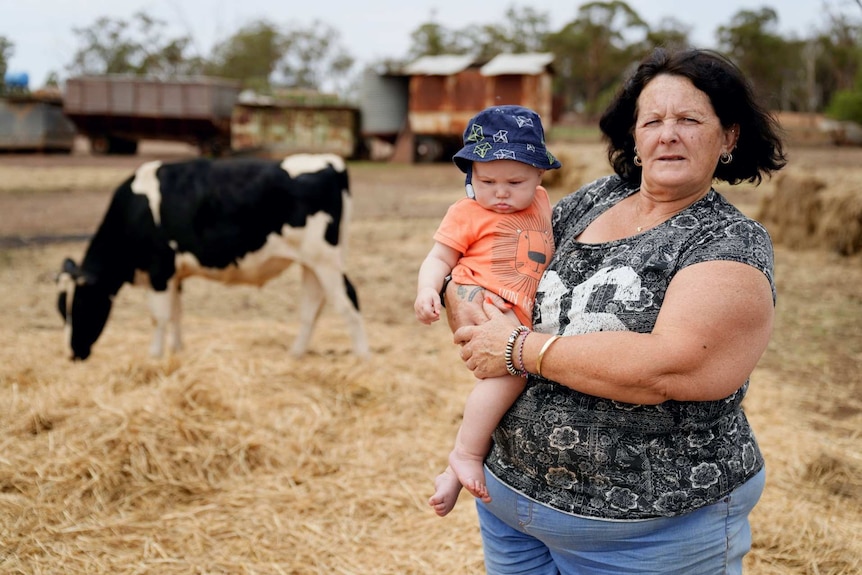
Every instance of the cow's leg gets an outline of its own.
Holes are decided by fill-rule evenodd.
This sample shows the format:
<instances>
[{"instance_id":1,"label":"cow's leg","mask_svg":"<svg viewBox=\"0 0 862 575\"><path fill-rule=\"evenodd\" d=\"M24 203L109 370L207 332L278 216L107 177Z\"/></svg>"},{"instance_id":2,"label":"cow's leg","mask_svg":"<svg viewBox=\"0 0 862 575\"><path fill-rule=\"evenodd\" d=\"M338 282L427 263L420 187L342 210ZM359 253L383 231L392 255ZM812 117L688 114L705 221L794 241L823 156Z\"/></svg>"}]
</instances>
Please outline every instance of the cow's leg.
<instances>
[{"instance_id":1,"label":"cow's leg","mask_svg":"<svg viewBox=\"0 0 862 575\"><path fill-rule=\"evenodd\" d=\"M154 326L154 330L150 347L150 357L161 357L164 352L164 345L165 335L168 323L171 316L171 295L169 291L152 291L150 294L150 310Z\"/></svg>"},{"instance_id":2,"label":"cow's leg","mask_svg":"<svg viewBox=\"0 0 862 575\"><path fill-rule=\"evenodd\" d=\"M348 287L347 280L341 269L325 266L321 266L315 269L317 279L325 294L326 299L345 320L349 330L355 355L364 358L369 357L369 346L363 321L357 306L348 295Z\"/></svg>"},{"instance_id":3,"label":"cow's leg","mask_svg":"<svg viewBox=\"0 0 862 575\"><path fill-rule=\"evenodd\" d=\"M181 298L182 292L182 285L178 282L169 282L169 291L171 295L170 316L170 348L172 352L178 352L183 348L181 324L182 314L182 302Z\"/></svg>"},{"instance_id":4,"label":"cow's leg","mask_svg":"<svg viewBox=\"0 0 862 575\"><path fill-rule=\"evenodd\" d=\"M325 299L325 293L318 279L312 270L304 265L301 265L301 295L299 303L300 328L290 352L295 356L301 356L307 351L310 339L319 316Z\"/></svg>"}]
</instances>

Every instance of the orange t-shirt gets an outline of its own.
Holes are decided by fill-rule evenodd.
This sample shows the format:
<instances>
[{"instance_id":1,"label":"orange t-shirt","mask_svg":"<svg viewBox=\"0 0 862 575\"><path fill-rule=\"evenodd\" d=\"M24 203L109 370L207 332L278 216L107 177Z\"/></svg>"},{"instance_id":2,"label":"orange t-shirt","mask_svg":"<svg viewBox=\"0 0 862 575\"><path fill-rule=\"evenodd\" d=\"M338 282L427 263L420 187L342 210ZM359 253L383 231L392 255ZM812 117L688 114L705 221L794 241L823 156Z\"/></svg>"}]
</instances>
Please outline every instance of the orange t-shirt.
<instances>
[{"instance_id":1,"label":"orange t-shirt","mask_svg":"<svg viewBox=\"0 0 862 575\"><path fill-rule=\"evenodd\" d=\"M452 278L456 283L480 286L493 292L512 304L520 321L527 326L532 325L532 309L538 283L554 252L550 201L546 190L539 185L531 205L524 210L510 214L500 214L483 208L475 200L467 198L461 199L450 207L434 235L434 240L460 252L462 256L452 271Z\"/></svg>"}]
</instances>

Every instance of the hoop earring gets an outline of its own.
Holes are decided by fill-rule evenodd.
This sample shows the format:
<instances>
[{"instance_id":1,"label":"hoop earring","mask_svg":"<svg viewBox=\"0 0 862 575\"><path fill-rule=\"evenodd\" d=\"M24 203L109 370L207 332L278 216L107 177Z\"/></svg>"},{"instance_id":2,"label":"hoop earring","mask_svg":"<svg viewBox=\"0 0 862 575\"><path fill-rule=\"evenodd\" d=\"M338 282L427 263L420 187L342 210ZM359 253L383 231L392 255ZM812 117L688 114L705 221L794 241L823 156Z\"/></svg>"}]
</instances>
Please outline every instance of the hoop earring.
<instances>
[{"instance_id":1,"label":"hoop earring","mask_svg":"<svg viewBox=\"0 0 862 575\"><path fill-rule=\"evenodd\" d=\"M639 156L638 153L636 145L633 150L634 151L633 164L637 167L641 167L642 165L642 161Z\"/></svg>"},{"instance_id":2,"label":"hoop earring","mask_svg":"<svg viewBox=\"0 0 862 575\"><path fill-rule=\"evenodd\" d=\"M720 162L725 165L726 165L732 162L733 158L732 154L728 152L723 152L720 156Z\"/></svg>"}]
</instances>

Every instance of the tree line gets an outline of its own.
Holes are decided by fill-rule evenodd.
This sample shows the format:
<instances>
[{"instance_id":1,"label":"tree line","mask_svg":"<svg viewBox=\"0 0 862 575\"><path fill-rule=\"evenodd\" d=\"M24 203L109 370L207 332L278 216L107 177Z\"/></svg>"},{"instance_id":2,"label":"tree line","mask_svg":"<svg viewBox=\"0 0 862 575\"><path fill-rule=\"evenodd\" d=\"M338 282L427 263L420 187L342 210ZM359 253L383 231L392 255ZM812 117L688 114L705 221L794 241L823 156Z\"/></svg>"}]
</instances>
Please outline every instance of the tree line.
<instances>
[{"instance_id":1,"label":"tree line","mask_svg":"<svg viewBox=\"0 0 862 575\"><path fill-rule=\"evenodd\" d=\"M101 17L87 27L73 29L78 45L64 69L68 75L101 74L130 74L164 78L204 74L238 80L245 87L267 95L291 90L336 92L344 101L356 103L359 83L355 60L343 45L338 30L318 20L307 26L290 23L281 25L265 20L251 21L226 37L204 56L196 51L193 39L186 35L173 37L166 33L167 23L141 11L129 19ZM551 28L549 15L529 7L509 6L501 20L477 27L452 28L432 17L412 31L409 53L368 65L379 72L397 71L399 67L423 55L474 54L479 61L503 53L546 52L554 53L554 96L564 110L592 117L604 107L627 70L654 46L691 46L691 27L670 16L652 27L624 0L588 2L580 7L574 18L557 29ZM856 0L860 12L840 13L824 3L823 25L803 38L782 36L778 31L779 13L771 7L740 10L715 30L715 49L731 57L754 82L755 89L773 111L825 112L835 118L862 121L862 21L862 0ZM0 83L15 45L0 35ZM53 72L46 82L57 84L60 76Z\"/></svg>"}]
</instances>

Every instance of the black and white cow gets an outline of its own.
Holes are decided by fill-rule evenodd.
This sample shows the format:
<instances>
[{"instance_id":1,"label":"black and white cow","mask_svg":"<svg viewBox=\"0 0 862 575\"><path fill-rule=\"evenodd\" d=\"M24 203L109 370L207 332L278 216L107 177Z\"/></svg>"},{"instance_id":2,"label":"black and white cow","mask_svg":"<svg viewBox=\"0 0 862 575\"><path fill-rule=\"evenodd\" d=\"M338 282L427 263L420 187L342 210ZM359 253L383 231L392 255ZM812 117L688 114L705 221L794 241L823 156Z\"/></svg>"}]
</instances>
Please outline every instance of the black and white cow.
<instances>
[{"instance_id":1,"label":"black and white cow","mask_svg":"<svg viewBox=\"0 0 862 575\"><path fill-rule=\"evenodd\" d=\"M67 341L73 359L86 359L107 322L114 297L125 283L151 287L151 310L156 325L149 354L161 357L168 325L172 328L170 346L173 351L181 349L181 283L190 276L202 276L228 284L262 285L296 262L302 267L302 298L300 302L300 328L291 350L294 355L304 354L324 301L328 301L347 321L355 354L367 357L368 345L355 290L344 272L344 245L351 206L347 172L343 158L329 154L315 155L304 154L286 157L282 162L258 159L197 159L174 163L146 162L115 191L104 218L90 243L80 266L66 258L58 279L60 289L58 308L65 320Z\"/></svg>"}]
</instances>

